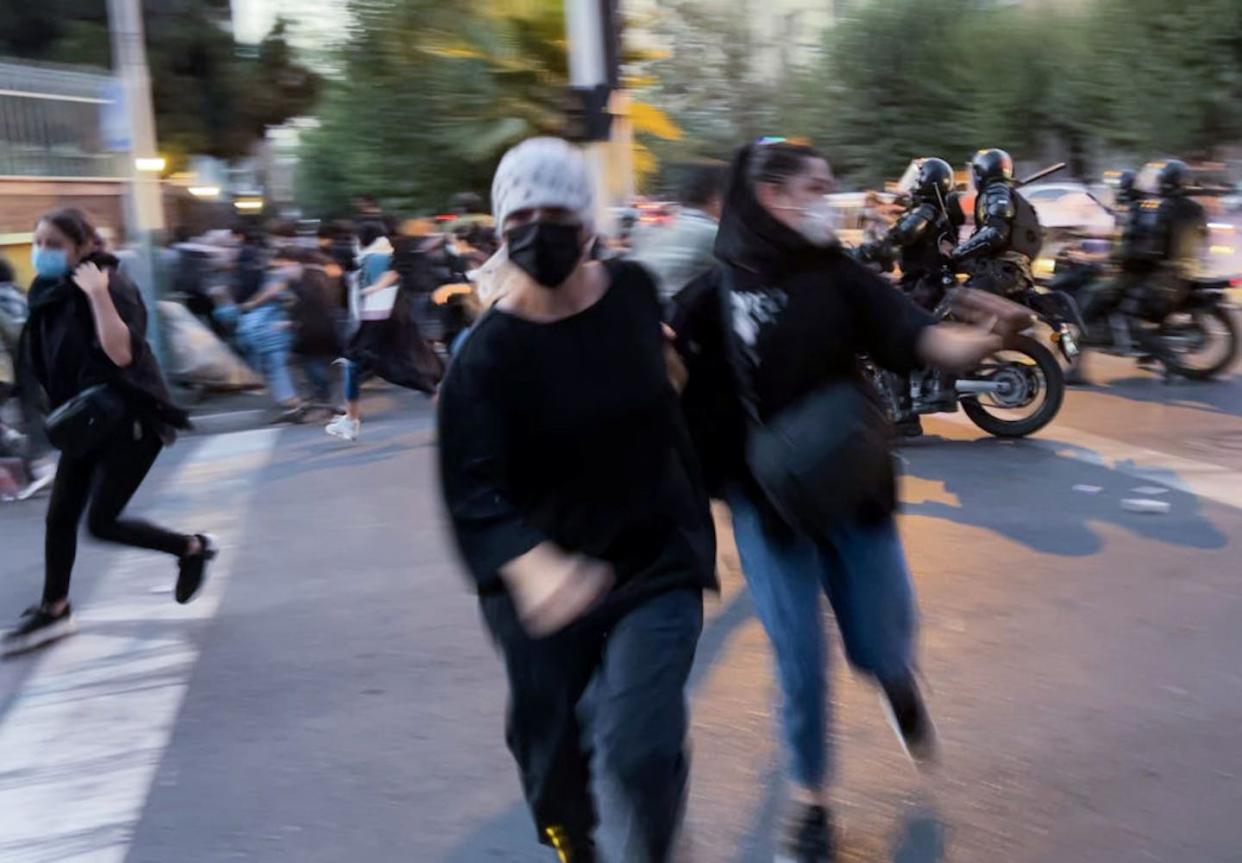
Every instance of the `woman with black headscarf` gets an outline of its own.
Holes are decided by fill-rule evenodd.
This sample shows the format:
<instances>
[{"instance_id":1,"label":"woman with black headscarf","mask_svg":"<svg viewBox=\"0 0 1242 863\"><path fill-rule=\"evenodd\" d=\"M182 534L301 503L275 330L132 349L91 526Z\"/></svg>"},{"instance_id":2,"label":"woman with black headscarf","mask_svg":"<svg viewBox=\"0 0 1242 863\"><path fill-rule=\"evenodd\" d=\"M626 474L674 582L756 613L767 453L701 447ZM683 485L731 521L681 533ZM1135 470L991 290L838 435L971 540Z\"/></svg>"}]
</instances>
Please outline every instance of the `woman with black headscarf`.
<instances>
[{"instance_id":1,"label":"woman with black headscarf","mask_svg":"<svg viewBox=\"0 0 1242 863\"><path fill-rule=\"evenodd\" d=\"M922 762L934 754L934 732L914 675L915 601L894 519L895 491L883 422L864 388L857 357L865 352L885 367L901 372L925 363L953 369L969 367L1002 345L999 336L960 325L941 325L848 255L836 239L828 195L836 186L825 157L810 147L782 141L743 147L735 157L715 249L720 266L688 287L678 298L673 323L690 372L684 405L715 495L728 500L742 567L757 612L773 645L784 700L782 718L791 760L794 804L783 841L784 858L799 863L832 860L833 842L825 789L829 770L822 594L832 603L850 663L877 682L906 751Z\"/></svg>"},{"instance_id":2,"label":"woman with black headscarf","mask_svg":"<svg viewBox=\"0 0 1242 863\"><path fill-rule=\"evenodd\" d=\"M35 647L73 632L74 623L68 598L70 577L76 554L78 524L86 512L88 529L97 539L164 552L180 561L175 593L178 603L188 603L200 590L207 562L217 554L213 541L205 534L179 534L143 521L120 517L165 445L175 438L175 430L188 427L187 415L173 404L146 338L147 314L137 289L117 269L117 259L100 251L99 236L82 213L70 209L49 213L37 223L31 257L37 276L30 290L30 316L23 336L22 361L47 395L52 412L48 419L49 437L63 449L46 517L44 592L42 602L24 612L15 628L4 635L1 650L6 655ZM65 425L77 431L56 433L59 414Z\"/></svg>"}]
</instances>

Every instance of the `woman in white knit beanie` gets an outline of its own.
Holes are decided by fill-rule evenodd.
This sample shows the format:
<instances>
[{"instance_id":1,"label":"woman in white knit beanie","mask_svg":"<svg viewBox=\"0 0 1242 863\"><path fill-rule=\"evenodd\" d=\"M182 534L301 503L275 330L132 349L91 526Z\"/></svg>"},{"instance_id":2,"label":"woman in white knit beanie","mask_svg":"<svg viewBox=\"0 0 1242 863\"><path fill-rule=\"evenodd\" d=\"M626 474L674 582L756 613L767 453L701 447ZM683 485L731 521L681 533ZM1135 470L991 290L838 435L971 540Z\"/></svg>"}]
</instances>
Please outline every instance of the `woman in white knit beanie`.
<instances>
[{"instance_id":1,"label":"woman in white knit beanie","mask_svg":"<svg viewBox=\"0 0 1242 863\"><path fill-rule=\"evenodd\" d=\"M555 848L564 862L595 863L595 815L591 780L593 748L629 810L627 843L615 860L662 863L670 857L687 783L685 686L702 622L702 589L714 587L715 538L706 496L670 375L656 287L644 268L629 261L592 261L594 195L584 157L565 141L537 137L512 149L500 163L493 186L493 206L505 256L493 275L504 283L502 297L480 318L458 351L440 391L439 440L443 493L459 548L479 593L484 620L502 652L511 694L507 734L540 841ZM589 686L594 690L592 721L585 728L578 706Z\"/></svg>"}]
</instances>

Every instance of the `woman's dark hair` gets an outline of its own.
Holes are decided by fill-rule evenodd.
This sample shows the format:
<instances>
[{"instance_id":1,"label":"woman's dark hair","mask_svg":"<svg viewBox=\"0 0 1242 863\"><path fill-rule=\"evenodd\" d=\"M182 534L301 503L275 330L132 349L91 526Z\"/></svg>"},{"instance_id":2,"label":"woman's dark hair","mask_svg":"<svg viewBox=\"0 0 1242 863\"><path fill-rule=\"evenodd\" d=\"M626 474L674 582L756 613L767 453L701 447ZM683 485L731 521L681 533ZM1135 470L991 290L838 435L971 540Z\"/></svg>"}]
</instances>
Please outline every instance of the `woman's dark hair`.
<instances>
[{"instance_id":1,"label":"woman's dark hair","mask_svg":"<svg viewBox=\"0 0 1242 863\"><path fill-rule=\"evenodd\" d=\"M368 247L378 239L387 235L387 231L385 225L381 222L372 220L364 222L359 229L358 235L360 244L364 248Z\"/></svg>"},{"instance_id":2,"label":"woman's dark hair","mask_svg":"<svg viewBox=\"0 0 1242 863\"><path fill-rule=\"evenodd\" d=\"M0 283L10 283L14 281L15 277L14 271L6 258L0 256Z\"/></svg>"},{"instance_id":3,"label":"woman's dark hair","mask_svg":"<svg viewBox=\"0 0 1242 863\"><path fill-rule=\"evenodd\" d=\"M76 208L62 208L45 213L38 221L49 223L63 234L77 247L86 247L92 250L102 246L103 242L96 229L87 216L80 210Z\"/></svg>"},{"instance_id":4,"label":"woman's dark hair","mask_svg":"<svg viewBox=\"0 0 1242 863\"><path fill-rule=\"evenodd\" d=\"M815 159L825 159L822 153L809 145L786 142L771 143L754 146L747 172L747 178L752 188L760 183L782 184L803 171L808 160Z\"/></svg>"}]
</instances>

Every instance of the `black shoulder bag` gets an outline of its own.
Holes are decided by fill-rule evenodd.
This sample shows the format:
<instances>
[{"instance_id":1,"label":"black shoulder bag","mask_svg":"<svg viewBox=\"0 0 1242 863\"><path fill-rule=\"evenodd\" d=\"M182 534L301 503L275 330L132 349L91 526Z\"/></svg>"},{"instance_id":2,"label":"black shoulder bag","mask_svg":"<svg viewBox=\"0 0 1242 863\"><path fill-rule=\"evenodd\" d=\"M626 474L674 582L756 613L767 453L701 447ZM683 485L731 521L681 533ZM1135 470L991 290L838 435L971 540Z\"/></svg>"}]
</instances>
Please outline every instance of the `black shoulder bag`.
<instances>
[{"instance_id":1,"label":"black shoulder bag","mask_svg":"<svg viewBox=\"0 0 1242 863\"><path fill-rule=\"evenodd\" d=\"M875 521L892 513L896 505L895 471L889 445L891 430L881 407L864 391L859 381L840 380L827 383L765 421L760 418L755 396L742 370L740 350L732 323L731 274L727 265L721 289L727 340L739 378L741 397L749 422L744 459L753 478L778 516L797 534L822 539L833 524L843 521Z\"/></svg>"},{"instance_id":2,"label":"black shoulder bag","mask_svg":"<svg viewBox=\"0 0 1242 863\"><path fill-rule=\"evenodd\" d=\"M115 387L107 383L101 383L87 388L53 411L46 420L46 435L52 445L67 455L80 457L94 452L113 437L129 413L125 399Z\"/></svg>"}]
</instances>

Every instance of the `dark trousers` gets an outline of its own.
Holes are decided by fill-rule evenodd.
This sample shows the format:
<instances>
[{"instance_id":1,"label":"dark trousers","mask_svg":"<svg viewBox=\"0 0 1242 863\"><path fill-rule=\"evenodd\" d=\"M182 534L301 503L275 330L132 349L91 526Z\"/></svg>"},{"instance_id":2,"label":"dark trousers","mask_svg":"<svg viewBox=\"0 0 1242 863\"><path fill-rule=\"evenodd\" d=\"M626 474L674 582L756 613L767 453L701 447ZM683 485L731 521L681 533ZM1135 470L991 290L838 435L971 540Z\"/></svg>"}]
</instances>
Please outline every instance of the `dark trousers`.
<instances>
[{"instance_id":1,"label":"dark trousers","mask_svg":"<svg viewBox=\"0 0 1242 863\"><path fill-rule=\"evenodd\" d=\"M78 524L87 511L87 528L92 535L102 540L181 556L187 551L187 535L171 532L141 520L119 518L146 476L163 446L159 437L140 424L126 421L120 433L99 451L83 457L61 456L46 515L44 603L55 603L68 597L71 572L76 556Z\"/></svg>"},{"instance_id":2,"label":"dark trousers","mask_svg":"<svg viewBox=\"0 0 1242 863\"><path fill-rule=\"evenodd\" d=\"M541 842L548 844L556 831L568 836L572 845L590 840L598 821L591 791L591 758L597 745L602 772L613 782L630 819L624 860L636 863L665 863L670 857L684 802L689 767L685 744L688 722L684 691L703 623L701 590L681 589L653 597L619 612L603 607L559 633L537 640L523 631L507 594L482 598L483 617L502 651L510 687L507 738Z\"/></svg>"}]
</instances>

